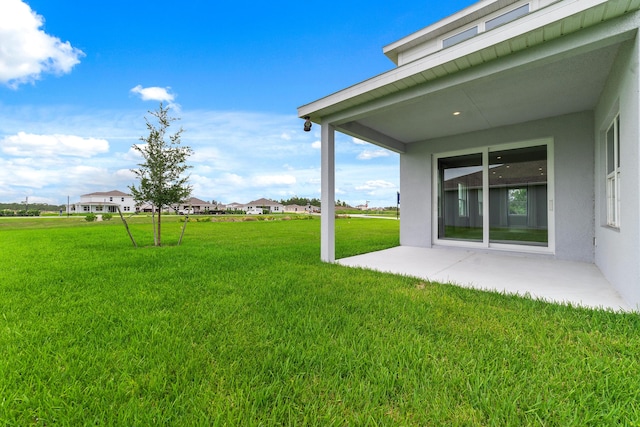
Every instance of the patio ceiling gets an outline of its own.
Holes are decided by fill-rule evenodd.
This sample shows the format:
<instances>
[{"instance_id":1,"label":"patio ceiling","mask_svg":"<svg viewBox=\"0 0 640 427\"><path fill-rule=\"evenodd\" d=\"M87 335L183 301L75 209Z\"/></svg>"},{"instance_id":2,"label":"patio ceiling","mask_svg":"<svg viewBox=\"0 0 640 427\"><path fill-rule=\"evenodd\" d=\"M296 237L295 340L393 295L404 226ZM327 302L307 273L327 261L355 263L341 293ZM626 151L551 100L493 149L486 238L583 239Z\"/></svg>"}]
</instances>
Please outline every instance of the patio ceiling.
<instances>
[{"instance_id":1,"label":"patio ceiling","mask_svg":"<svg viewBox=\"0 0 640 427\"><path fill-rule=\"evenodd\" d=\"M593 109L597 102L611 69L620 44L610 46L552 62L512 69L473 80L374 111L355 120L342 123L338 129L356 136L360 134L366 138L367 133L384 135L405 144L450 135L458 134Z\"/></svg>"}]
</instances>

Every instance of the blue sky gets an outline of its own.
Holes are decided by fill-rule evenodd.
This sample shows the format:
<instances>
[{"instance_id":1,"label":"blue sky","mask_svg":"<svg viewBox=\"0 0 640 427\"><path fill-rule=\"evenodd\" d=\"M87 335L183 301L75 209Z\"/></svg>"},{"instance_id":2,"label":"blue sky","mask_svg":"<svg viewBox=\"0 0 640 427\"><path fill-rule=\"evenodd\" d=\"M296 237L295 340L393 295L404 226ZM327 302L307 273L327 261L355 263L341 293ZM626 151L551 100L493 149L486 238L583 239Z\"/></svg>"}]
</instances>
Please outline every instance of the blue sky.
<instances>
[{"instance_id":1,"label":"blue sky","mask_svg":"<svg viewBox=\"0 0 640 427\"><path fill-rule=\"evenodd\" d=\"M320 174L319 125L306 134L296 114L297 107L394 68L394 64L382 54L382 47L474 3L470 0L349 1L327 1L319 4L284 1L262 2L215 2L208 0L113 0L106 2L71 0L0 0L0 202L24 201L57 204L78 201L81 194L117 189L123 191L136 180L131 171L140 160L131 148L146 133L144 117L161 102L172 105L172 113L185 130L182 141L195 151L189 162L193 195L205 200L245 203L258 198L320 197ZM399 188L398 155L339 133L336 137L336 198L354 205L392 206Z\"/></svg>"}]
</instances>

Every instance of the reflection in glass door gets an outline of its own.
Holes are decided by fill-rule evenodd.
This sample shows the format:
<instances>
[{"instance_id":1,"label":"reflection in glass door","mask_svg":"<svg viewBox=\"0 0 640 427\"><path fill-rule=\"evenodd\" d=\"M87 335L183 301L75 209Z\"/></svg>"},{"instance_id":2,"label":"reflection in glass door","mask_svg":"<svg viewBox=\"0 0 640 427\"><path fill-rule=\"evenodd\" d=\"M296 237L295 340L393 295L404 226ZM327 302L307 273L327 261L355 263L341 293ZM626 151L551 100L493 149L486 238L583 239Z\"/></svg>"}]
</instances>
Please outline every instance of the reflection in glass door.
<instances>
[{"instance_id":1,"label":"reflection in glass door","mask_svg":"<svg viewBox=\"0 0 640 427\"><path fill-rule=\"evenodd\" d=\"M437 158L437 239L481 243L486 247L503 244L549 247L549 200L548 179L549 169L547 144L531 146L512 145L510 149L497 149L487 148L474 153Z\"/></svg>"},{"instance_id":2,"label":"reflection in glass door","mask_svg":"<svg viewBox=\"0 0 640 427\"><path fill-rule=\"evenodd\" d=\"M438 171L439 175L438 184L438 239L451 239L475 241L483 242L483 219L482 190L483 186L482 173L482 153L452 157L438 159Z\"/></svg>"},{"instance_id":3,"label":"reflection in glass door","mask_svg":"<svg viewBox=\"0 0 640 427\"><path fill-rule=\"evenodd\" d=\"M547 165L547 150L545 145L515 149L489 152L489 236L490 242L497 243L520 244L543 246L547 246L548 240L547 178L548 174Z\"/></svg>"}]
</instances>

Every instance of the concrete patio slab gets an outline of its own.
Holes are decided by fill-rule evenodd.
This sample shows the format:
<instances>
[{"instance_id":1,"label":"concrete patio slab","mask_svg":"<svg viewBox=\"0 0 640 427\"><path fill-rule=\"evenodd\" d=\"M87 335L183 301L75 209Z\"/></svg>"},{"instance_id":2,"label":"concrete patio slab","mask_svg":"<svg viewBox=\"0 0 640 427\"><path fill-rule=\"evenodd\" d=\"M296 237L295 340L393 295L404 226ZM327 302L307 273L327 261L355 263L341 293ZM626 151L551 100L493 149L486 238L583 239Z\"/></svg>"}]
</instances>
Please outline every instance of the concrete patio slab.
<instances>
[{"instance_id":1,"label":"concrete patio slab","mask_svg":"<svg viewBox=\"0 0 640 427\"><path fill-rule=\"evenodd\" d=\"M568 303L585 307L608 309L616 311L633 311L632 307L627 304L594 264L587 263L555 260L548 257L525 254L482 252L453 248L421 248L400 246L394 248L337 260L340 265L364 268L423 278L427 280L484 290L503 292L510 294L529 295L533 298L556 303Z\"/></svg>"}]
</instances>

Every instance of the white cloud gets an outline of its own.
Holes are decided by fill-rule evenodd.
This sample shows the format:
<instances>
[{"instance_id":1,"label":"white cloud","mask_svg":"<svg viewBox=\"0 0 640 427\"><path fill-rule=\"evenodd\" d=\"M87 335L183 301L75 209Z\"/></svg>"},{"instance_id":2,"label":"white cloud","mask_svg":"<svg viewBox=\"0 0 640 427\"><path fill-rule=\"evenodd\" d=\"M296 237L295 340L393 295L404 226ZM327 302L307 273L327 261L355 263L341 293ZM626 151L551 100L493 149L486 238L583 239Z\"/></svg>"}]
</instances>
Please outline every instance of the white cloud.
<instances>
[{"instance_id":1,"label":"white cloud","mask_svg":"<svg viewBox=\"0 0 640 427\"><path fill-rule=\"evenodd\" d=\"M127 186L137 182L130 172L142 160L132 146L142 144L138 137L145 134L142 111L92 110L52 107L11 108L0 104L0 170L7 172L0 174L0 202L24 199L25 195L43 197L65 204L68 195L76 202L81 194L116 189L127 191ZM185 127L182 143L195 151L187 162L194 167L188 171L194 190L193 195L202 199L245 203L262 197L278 199L294 195L302 197L320 197L320 158L318 150L311 148L319 136L299 130L299 119L294 115L233 111L189 110L180 114L179 125ZM354 157L364 148L351 142L351 137L337 133L336 138L336 197L351 204L361 204L366 199L376 206L394 204L398 173L398 155L394 153L376 160L375 166ZM369 183L370 179L395 184L391 189ZM356 186L377 189L373 190L356 190ZM33 141L47 141L44 146ZM13 150L14 155L2 150ZM282 138L285 133L292 139Z\"/></svg>"},{"instance_id":2,"label":"white cloud","mask_svg":"<svg viewBox=\"0 0 640 427\"><path fill-rule=\"evenodd\" d=\"M144 88L140 85L138 85L133 88L129 92L140 95L140 96L143 101L157 101L162 102L173 103L175 97L173 94L169 93L170 87L163 88L159 87L150 87Z\"/></svg>"},{"instance_id":3,"label":"white cloud","mask_svg":"<svg viewBox=\"0 0 640 427\"><path fill-rule=\"evenodd\" d=\"M223 154L216 147L204 146L197 149L189 159L190 162L196 162L206 164L215 164L220 163L220 159L223 158Z\"/></svg>"},{"instance_id":4,"label":"white cloud","mask_svg":"<svg viewBox=\"0 0 640 427\"><path fill-rule=\"evenodd\" d=\"M82 51L71 46L69 42L63 42L58 38L51 36L40 30L44 21L43 17L33 12L29 6L20 0L0 0L0 83L16 89L20 84L36 82L43 73L64 74L70 72L72 68L80 62L79 58L85 55Z\"/></svg>"},{"instance_id":5,"label":"white cloud","mask_svg":"<svg viewBox=\"0 0 640 427\"><path fill-rule=\"evenodd\" d=\"M296 177L292 175L260 175L255 177L254 177L252 181L254 186L260 187L264 187L282 185L294 185L296 182Z\"/></svg>"},{"instance_id":6,"label":"white cloud","mask_svg":"<svg viewBox=\"0 0 640 427\"><path fill-rule=\"evenodd\" d=\"M215 187L215 181L210 177L197 174L191 174L189 178L189 182L192 187L192 194L196 197L203 198L206 200L211 198L209 195L214 191Z\"/></svg>"},{"instance_id":7,"label":"white cloud","mask_svg":"<svg viewBox=\"0 0 640 427\"><path fill-rule=\"evenodd\" d=\"M116 156L125 161L131 162L136 164L140 162L142 159L140 152L135 149L134 149L132 145L126 152L120 153L116 153ZM144 147L144 144L133 144L140 147Z\"/></svg>"},{"instance_id":8,"label":"white cloud","mask_svg":"<svg viewBox=\"0 0 640 427\"><path fill-rule=\"evenodd\" d=\"M368 145L369 143L360 139L354 137L353 139L352 137L352 141L354 144L361 145Z\"/></svg>"},{"instance_id":9,"label":"white cloud","mask_svg":"<svg viewBox=\"0 0 640 427\"><path fill-rule=\"evenodd\" d=\"M88 138L72 135L62 135L58 134L48 135L41 135L19 132L18 134L5 137L2 140L2 152L11 156L48 157L66 156L88 158L100 153L105 153L109 151L109 142L103 139Z\"/></svg>"},{"instance_id":10,"label":"white cloud","mask_svg":"<svg viewBox=\"0 0 640 427\"><path fill-rule=\"evenodd\" d=\"M387 157L391 154L389 153L391 152L381 149L377 150L365 150L360 153L357 157L359 160L369 160L374 158L383 157Z\"/></svg>"},{"instance_id":11,"label":"white cloud","mask_svg":"<svg viewBox=\"0 0 640 427\"><path fill-rule=\"evenodd\" d=\"M114 179L106 168L78 164L66 166L58 166L58 168L44 167L38 162L33 162L28 165L0 161L0 170L10 170L11 174L5 178L4 184L13 192L19 194L38 195L33 191L40 191L52 185L57 188L54 193L50 193L47 197L60 196L69 192L68 188L72 186L75 190L70 193L78 195L88 189L94 189L96 185L107 179L113 185Z\"/></svg>"},{"instance_id":12,"label":"white cloud","mask_svg":"<svg viewBox=\"0 0 640 427\"><path fill-rule=\"evenodd\" d=\"M135 179L137 179L137 176L133 173L131 169L120 169L115 172L114 176L123 180L128 180L132 182L132 184Z\"/></svg>"},{"instance_id":13,"label":"white cloud","mask_svg":"<svg viewBox=\"0 0 640 427\"><path fill-rule=\"evenodd\" d=\"M195 171L196 169L197 173L205 174L209 174L215 172L215 169L210 166L206 165L198 164L199 165L195 166Z\"/></svg>"},{"instance_id":14,"label":"white cloud","mask_svg":"<svg viewBox=\"0 0 640 427\"><path fill-rule=\"evenodd\" d=\"M311 144L312 148L317 149L321 149L321 141L315 141Z\"/></svg>"},{"instance_id":15,"label":"white cloud","mask_svg":"<svg viewBox=\"0 0 640 427\"><path fill-rule=\"evenodd\" d=\"M0 162L0 166L2 166L2 170L11 171L11 173L3 177L1 186L7 190L11 189L15 193L23 193L25 189L41 189L46 183L59 181L58 175L54 170L46 169L37 169L33 167L33 161L31 165L25 164L18 164L11 162Z\"/></svg>"},{"instance_id":16,"label":"white cloud","mask_svg":"<svg viewBox=\"0 0 640 427\"><path fill-rule=\"evenodd\" d=\"M226 173L221 176L223 177L218 180L217 181L218 185L224 185L241 186L245 185L245 181L244 178L239 175L231 173Z\"/></svg>"},{"instance_id":17,"label":"white cloud","mask_svg":"<svg viewBox=\"0 0 640 427\"><path fill-rule=\"evenodd\" d=\"M394 184L387 181L381 180L372 180L364 182L365 184L355 187L356 190L373 191L373 190L393 188L396 186Z\"/></svg>"}]
</instances>

